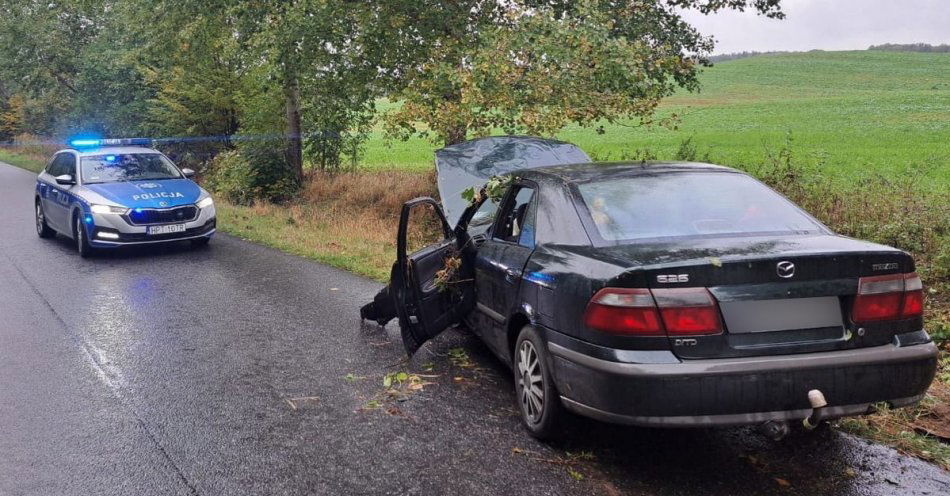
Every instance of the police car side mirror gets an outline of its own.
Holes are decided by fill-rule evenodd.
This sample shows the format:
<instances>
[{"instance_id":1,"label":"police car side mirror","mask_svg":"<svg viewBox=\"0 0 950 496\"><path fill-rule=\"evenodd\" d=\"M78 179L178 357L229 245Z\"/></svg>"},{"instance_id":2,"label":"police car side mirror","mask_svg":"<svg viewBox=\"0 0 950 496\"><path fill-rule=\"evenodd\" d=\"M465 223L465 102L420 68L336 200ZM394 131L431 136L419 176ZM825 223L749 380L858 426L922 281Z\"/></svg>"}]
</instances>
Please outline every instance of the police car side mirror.
<instances>
[{"instance_id":1,"label":"police car side mirror","mask_svg":"<svg viewBox=\"0 0 950 496\"><path fill-rule=\"evenodd\" d=\"M195 171L191 169L187 168L182 168L182 172L186 178L191 179L195 178Z\"/></svg>"},{"instance_id":2,"label":"police car side mirror","mask_svg":"<svg viewBox=\"0 0 950 496\"><path fill-rule=\"evenodd\" d=\"M72 175L68 174L63 174L55 177L56 184L65 185L72 185L76 184L76 183Z\"/></svg>"}]
</instances>

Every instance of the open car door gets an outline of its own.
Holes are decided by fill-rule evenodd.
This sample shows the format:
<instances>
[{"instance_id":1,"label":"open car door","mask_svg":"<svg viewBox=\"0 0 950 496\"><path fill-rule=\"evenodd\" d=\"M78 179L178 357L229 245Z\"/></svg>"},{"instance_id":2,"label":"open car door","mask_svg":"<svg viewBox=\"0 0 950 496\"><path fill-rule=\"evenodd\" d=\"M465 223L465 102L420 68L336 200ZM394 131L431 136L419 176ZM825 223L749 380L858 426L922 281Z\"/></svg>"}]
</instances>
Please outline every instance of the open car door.
<instances>
[{"instance_id":1,"label":"open car door","mask_svg":"<svg viewBox=\"0 0 950 496\"><path fill-rule=\"evenodd\" d=\"M361 318L376 321L382 325L394 317L398 317L404 346L410 356L426 341L457 323L474 308L474 288L472 281L471 264L463 262L463 249L467 240L460 240L450 227L438 202L426 196L406 202L402 207L397 238L397 259L392 271L390 284L377 295L372 303L365 305L361 310ZM409 221L411 212L418 208L429 208L435 213L444 238L440 241L408 254Z\"/></svg>"}]
</instances>

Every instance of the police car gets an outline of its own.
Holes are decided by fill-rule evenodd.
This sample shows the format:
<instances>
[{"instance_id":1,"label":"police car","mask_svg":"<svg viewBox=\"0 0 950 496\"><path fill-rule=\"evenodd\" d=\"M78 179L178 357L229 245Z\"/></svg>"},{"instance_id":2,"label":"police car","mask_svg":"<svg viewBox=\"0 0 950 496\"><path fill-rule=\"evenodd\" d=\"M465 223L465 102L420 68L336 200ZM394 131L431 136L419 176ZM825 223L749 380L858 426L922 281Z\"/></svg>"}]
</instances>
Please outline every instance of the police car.
<instances>
[{"instance_id":1,"label":"police car","mask_svg":"<svg viewBox=\"0 0 950 496\"><path fill-rule=\"evenodd\" d=\"M87 258L95 249L189 240L195 246L207 245L216 230L216 210L211 196L193 181L194 170L178 168L167 156L149 147L153 144L149 139L117 139L89 140L71 140L70 147L56 153L37 179L34 209L38 236L49 239L59 233L74 240L80 255Z\"/></svg>"}]
</instances>

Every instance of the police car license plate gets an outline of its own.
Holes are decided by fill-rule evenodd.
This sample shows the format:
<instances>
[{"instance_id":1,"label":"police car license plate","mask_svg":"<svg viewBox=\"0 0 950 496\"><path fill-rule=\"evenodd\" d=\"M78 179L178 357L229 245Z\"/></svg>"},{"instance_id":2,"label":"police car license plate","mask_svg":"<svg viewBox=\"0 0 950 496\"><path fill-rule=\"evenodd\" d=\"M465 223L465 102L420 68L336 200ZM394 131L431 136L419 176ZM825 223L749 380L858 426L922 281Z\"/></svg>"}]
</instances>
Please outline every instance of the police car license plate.
<instances>
[{"instance_id":1,"label":"police car license plate","mask_svg":"<svg viewBox=\"0 0 950 496\"><path fill-rule=\"evenodd\" d=\"M186 231L186 228L184 224L174 224L170 225L150 226L147 231L149 235L159 235L164 234L177 233Z\"/></svg>"}]
</instances>

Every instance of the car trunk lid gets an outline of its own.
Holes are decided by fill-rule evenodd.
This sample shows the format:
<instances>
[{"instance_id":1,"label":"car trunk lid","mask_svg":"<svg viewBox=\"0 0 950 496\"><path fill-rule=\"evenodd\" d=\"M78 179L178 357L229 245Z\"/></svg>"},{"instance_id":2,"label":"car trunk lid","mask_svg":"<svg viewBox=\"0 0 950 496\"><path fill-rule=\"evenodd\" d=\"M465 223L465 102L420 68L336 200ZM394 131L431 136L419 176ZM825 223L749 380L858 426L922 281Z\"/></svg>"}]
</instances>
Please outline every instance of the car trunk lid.
<instances>
[{"instance_id":1,"label":"car trunk lid","mask_svg":"<svg viewBox=\"0 0 950 496\"><path fill-rule=\"evenodd\" d=\"M683 358L708 358L813 352L881 344L882 334L871 336L855 336L858 330L850 320L850 305L856 293L860 277L909 272L914 271L912 259L903 252L889 247L832 235L773 237L722 237L697 239L693 242L632 244L605 248L606 252L633 267L610 284L625 287L673 288L706 287L715 298L723 320L724 331L721 335L670 339L674 353Z\"/></svg>"}]
</instances>

